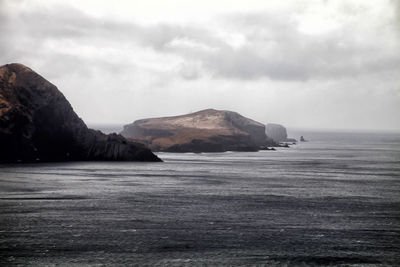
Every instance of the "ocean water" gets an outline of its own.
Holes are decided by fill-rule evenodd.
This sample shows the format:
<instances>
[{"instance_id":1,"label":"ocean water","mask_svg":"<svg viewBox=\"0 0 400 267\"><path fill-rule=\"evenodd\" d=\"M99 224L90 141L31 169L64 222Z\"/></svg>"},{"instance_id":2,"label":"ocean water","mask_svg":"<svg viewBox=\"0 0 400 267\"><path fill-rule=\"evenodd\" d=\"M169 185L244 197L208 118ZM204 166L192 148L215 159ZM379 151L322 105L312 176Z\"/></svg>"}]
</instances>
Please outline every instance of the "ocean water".
<instances>
[{"instance_id":1,"label":"ocean water","mask_svg":"<svg viewBox=\"0 0 400 267\"><path fill-rule=\"evenodd\" d=\"M351 266L400 266L400 134L390 134L299 132L294 137L301 134L311 141L273 151L190 154L158 153L164 163L137 163L83 162L0 166L0 266L20 265L41 266L46 265L69 266L89 265L102 266L122 265L155 266L291 266L328 265Z\"/></svg>"}]
</instances>

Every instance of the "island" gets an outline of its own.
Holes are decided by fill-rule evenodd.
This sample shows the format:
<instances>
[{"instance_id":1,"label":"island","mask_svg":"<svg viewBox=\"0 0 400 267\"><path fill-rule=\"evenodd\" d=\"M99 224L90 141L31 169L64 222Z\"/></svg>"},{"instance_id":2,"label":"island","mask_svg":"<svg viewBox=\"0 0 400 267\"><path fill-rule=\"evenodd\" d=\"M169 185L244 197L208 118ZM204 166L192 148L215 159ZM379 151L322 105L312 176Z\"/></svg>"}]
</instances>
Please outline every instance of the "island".
<instances>
[{"instance_id":1,"label":"island","mask_svg":"<svg viewBox=\"0 0 400 267\"><path fill-rule=\"evenodd\" d=\"M38 162L63 161L162 161L142 144L132 142L120 135L114 134L107 135L89 128L75 112L70 104L61 92L55 86L31 69L21 64L6 64L0 67L0 162Z\"/></svg>"},{"instance_id":2,"label":"island","mask_svg":"<svg viewBox=\"0 0 400 267\"><path fill-rule=\"evenodd\" d=\"M224 110L207 109L184 115L169 117L154 118L138 120L130 124L125 125L121 135L136 142L140 142L154 151L177 152L196 152L194 153L207 152L242 151L257 151L261 149L267 149L272 146L277 146L279 145L265 134L265 125L261 123L245 117L235 112Z\"/></svg>"}]
</instances>

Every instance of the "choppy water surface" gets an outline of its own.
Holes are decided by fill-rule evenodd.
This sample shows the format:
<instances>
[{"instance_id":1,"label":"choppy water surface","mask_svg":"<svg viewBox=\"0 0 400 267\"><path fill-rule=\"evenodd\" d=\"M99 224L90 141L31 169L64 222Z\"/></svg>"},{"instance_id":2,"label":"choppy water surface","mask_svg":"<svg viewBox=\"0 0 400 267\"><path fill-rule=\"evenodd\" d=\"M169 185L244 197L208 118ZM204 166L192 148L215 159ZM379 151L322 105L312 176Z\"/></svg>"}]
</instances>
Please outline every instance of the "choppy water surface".
<instances>
[{"instance_id":1,"label":"choppy water surface","mask_svg":"<svg viewBox=\"0 0 400 267\"><path fill-rule=\"evenodd\" d=\"M186 265L319 265L400 265L400 135L365 135L361 136L320 134L312 136L314 140L285 149L252 153L181 154L159 153L165 163L74 163L0 166L0 265L44 265L48 264L71 265Z\"/></svg>"}]
</instances>

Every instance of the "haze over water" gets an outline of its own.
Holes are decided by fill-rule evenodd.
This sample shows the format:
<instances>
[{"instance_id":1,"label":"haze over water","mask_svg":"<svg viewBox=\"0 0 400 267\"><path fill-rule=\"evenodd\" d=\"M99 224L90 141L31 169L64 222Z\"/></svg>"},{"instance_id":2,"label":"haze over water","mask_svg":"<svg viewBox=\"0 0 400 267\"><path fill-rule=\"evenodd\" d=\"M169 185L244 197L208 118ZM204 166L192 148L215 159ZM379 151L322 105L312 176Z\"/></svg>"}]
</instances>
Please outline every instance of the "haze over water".
<instances>
[{"instance_id":1,"label":"haze over water","mask_svg":"<svg viewBox=\"0 0 400 267\"><path fill-rule=\"evenodd\" d=\"M210 265L293 264L400 265L400 136L396 134L334 134L309 132L304 135L311 141L275 151L190 154L158 153L165 163L127 163L83 162L24 165L2 165L0 169L0 265L88 264L121 265L127 264L170 265Z\"/></svg>"}]
</instances>

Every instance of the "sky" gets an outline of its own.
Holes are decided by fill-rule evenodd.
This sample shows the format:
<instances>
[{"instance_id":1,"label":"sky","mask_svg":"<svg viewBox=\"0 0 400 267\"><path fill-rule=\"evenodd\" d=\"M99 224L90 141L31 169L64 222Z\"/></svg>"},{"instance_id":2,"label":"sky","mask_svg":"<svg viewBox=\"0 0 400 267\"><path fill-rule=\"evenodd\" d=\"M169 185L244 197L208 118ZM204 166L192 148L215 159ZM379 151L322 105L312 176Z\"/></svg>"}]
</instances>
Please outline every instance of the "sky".
<instances>
[{"instance_id":1,"label":"sky","mask_svg":"<svg viewBox=\"0 0 400 267\"><path fill-rule=\"evenodd\" d=\"M314 0L294 1L236 0L200 1L178 0L159 1L59 0L0 0L0 65L15 62L21 63L33 69L55 85L67 98L79 116L88 124L124 124L145 118L185 114L208 108L231 110L263 123L277 123L296 128L400 131L400 0Z\"/></svg>"}]
</instances>

